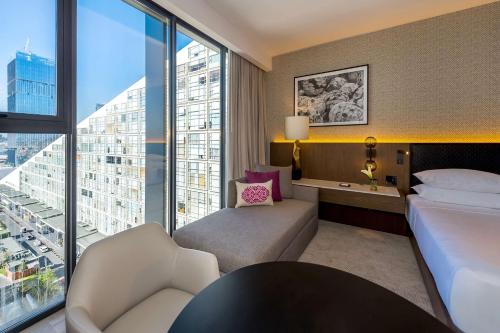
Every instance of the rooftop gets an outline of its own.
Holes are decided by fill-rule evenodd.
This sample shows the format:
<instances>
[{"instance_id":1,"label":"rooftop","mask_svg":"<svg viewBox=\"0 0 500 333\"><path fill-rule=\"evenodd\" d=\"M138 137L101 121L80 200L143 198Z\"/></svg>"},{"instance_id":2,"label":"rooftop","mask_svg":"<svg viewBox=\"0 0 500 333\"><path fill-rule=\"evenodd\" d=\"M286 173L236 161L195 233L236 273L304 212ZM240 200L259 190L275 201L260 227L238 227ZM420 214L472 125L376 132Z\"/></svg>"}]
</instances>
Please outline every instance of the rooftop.
<instances>
[{"instance_id":1,"label":"rooftop","mask_svg":"<svg viewBox=\"0 0 500 333\"><path fill-rule=\"evenodd\" d=\"M39 203L39 201L35 199L26 196L24 197L19 197L11 198L11 200L14 204L22 206L30 205L32 204Z\"/></svg>"},{"instance_id":2,"label":"rooftop","mask_svg":"<svg viewBox=\"0 0 500 333\"><path fill-rule=\"evenodd\" d=\"M58 215L53 215L46 218L42 218L43 222L48 225L52 228L60 232L64 233L65 229L65 216L60 213L60 211Z\"/></svg>"},{"instance_id":3,"label":"rooftop","mask_svg":"<svg viewBox=\"0 0 500 333\"><path fill-rule=\"evenodd\" d=\"M26 265L28 270L29 269L36 267L40 267L39 257L32 257L34 258L26 259L16 260L8 262L7 266L9 271L13 272L14 271L20 271L19 266L21 266L24 262Z\"/></svg>"},{"instance_id":4,"label":"rooftop","mask_svg":"<svg viewBox=\"0 0 500 333\"><path fill-rule=\"evenodd\" d=\"M10 187L6 185L2 184L0 184L0 194L1 194L6 197L11 198L25 196L25 195L23 192L17 191Z\"/></svg>"},{"instance_id":5,"label":"rooftop","mask_svg":"<svg viewBox=\"0 0 500 333\"><path fill-rule=\"evenodd\" d=\"M62 216L64 222L64 216L62 212L56 209L49 209L47 210L41 211L36 214L39 217L48 223L47 220L47 219L55 217Z\"/></svg>"},{"instance_id":6,"label":"rooftop","mask_svg":"<svg viewBox=\"0 0 500 333\"><path fill-rule=\"evenodd\" d=\"M106 236L98 232L94 232L77 238L77 243L84 248L86 248L92 244L96 242L105 238L106 238ZM77 231L77 235L78 235L78 231ZM79 230L78 228L76 229Z\"/></svg>"},{"instance_id":7,"label":"rooftop","mask_svg":"<svg viewBox=\"0 0 500 333\"><path fill-rule=\"evenodd\" d=\"M28 205L28 206L24 208L31 213L33 213L31 214L37 213L51 209L50 207L43 203L36 203L34 204Z\"/></svg>"},{"instance_id":8,"label":"rooftop","mask_svg":"<svg viewBox=\"0 0 500 333\"><path fill-rule=\"evenodd\" d=\"M7 237L9 238L0 239L0 250L4 250L8 251L11 255L15 255L17 253L22 252L27 250L21 246L16 240L11 237Z\"/></svg>"}]
</instances>

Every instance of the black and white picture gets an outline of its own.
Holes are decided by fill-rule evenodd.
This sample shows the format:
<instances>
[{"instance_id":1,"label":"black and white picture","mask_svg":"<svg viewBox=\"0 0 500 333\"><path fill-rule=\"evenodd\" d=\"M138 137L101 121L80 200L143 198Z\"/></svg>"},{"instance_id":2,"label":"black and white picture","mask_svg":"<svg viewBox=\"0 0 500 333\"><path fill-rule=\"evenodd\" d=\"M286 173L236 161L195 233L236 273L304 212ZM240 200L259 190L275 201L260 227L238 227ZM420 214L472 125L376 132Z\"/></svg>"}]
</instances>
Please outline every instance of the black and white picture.
<instances>
[{"instance_id":1,"label":"black and white picture","mask_svg":"<svg viewBox=\"0 0 500 333\"><path fill-rule=\"evenodd\" d=\"M295 115L309 117L310 126L354 125L363 124L368 124L368 65L316 74L309 75L295 78Z\"/></svg>"}]
</instances>

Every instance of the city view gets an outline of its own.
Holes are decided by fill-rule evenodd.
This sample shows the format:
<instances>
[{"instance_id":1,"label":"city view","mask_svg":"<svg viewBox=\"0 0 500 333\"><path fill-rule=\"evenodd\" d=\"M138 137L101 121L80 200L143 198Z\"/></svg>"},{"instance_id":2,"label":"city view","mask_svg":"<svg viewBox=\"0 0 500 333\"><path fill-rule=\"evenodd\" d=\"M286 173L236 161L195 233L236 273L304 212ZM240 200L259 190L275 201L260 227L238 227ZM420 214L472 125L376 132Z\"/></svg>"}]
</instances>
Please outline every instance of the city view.
<instances>
[{"instance_id":1,"label":"city view","mask_svg":"<svg viewBox=\"0 0 500 333\"><path fill-rule=\"evenodd\" d=\"M65 229L65 136L58 134L16 133L2 133L0 137L0 328L11 320L63 298L65 264L64 251ZM146 222L145 213L146 173L155 171L146 168L146 153L148 105L146 95L147 75L143 75L105 101L95 100L92 110L78 108L77 141L77 257L93 242ZM183 41L182 47L177 46L176 137L176 224L178 228L220 209L221 114L220 109L220 51L179 31L178 38ZM56 111L56 60L30 48L28 41L24 47L15 51L15 56L3 65L7 73L7 80L1 79L0 84L6 87L7 112L54 115Z\"/></svg>"}]
</instances>

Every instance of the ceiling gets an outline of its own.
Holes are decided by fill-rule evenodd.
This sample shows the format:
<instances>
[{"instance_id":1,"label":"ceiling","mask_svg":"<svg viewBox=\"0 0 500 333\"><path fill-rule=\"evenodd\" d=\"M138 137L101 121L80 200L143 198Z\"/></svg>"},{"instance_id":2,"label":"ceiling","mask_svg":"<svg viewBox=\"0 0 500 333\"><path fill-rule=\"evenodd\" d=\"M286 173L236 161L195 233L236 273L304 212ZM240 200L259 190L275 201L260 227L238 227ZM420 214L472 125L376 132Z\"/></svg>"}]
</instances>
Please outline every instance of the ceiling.
<instances>
[{"instance_id":1,"label":"ceiling","mask_svg":"<svg viewBox=\"0 0 500 333\"><path fill-rule=\"evenodd\" d=\"M202 0L210 7L237 28L245 31L249 38L259 41L270 56L273 56L332 41L379 30L493 2L493 0Z\"/></svg>"}]
</instances>

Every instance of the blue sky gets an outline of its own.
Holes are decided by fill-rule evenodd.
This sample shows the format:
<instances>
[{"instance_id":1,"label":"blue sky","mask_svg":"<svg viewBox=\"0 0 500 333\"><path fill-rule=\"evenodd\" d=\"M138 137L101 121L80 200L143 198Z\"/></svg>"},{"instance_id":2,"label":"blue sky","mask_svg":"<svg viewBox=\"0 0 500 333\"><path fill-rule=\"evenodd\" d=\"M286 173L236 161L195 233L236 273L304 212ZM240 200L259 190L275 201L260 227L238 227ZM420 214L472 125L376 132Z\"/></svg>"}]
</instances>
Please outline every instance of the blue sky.
<instances>
[{"instance_id":1,"label":"blue sky","mask_svg":"<svg viewBox=\"0 0 500 333\"><path fill-rule=\"evenodd\" d=\"M27 39L31 39L30 46L31 50L53 59L55 55L54 45L56 28L54 23L55 17L55 10L54 1L42 0L25 0L21 1L11 0L1 2L0 20L0 110L6 111L7 105L6 101L7 79L7 64L14 58L16 50L23 50Z\"/></svg>"},{"instance_id":2,"label":"blue sky","mask_svg":"<svg viewBox=\"0 0 500 333\"><path fill-rule=\"evenodd\" d=\"M142 77L145 71L145 14L119 0L78 0L77 100L78 120L83 119L94 111L96 103L105 103ZM30 50L38 55L55 59L55 0L9 0L1 4L0 19L0 86L0 110L6 110L6 83L7 79L6 66L17 50L23 50L27 39L30 38ZM178 33L178 51L192 40Z\"/></svg>"}]
</instances>

